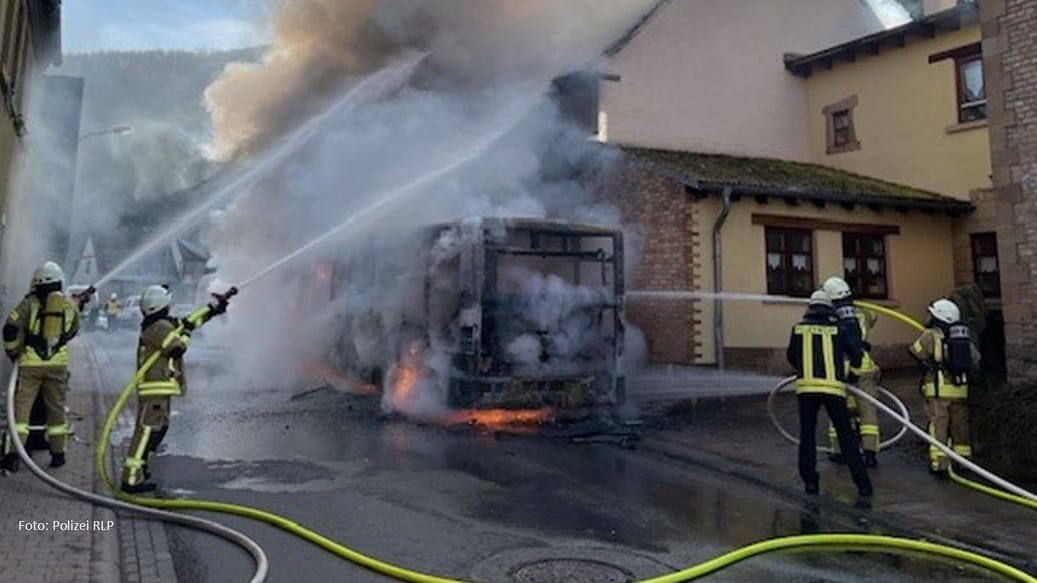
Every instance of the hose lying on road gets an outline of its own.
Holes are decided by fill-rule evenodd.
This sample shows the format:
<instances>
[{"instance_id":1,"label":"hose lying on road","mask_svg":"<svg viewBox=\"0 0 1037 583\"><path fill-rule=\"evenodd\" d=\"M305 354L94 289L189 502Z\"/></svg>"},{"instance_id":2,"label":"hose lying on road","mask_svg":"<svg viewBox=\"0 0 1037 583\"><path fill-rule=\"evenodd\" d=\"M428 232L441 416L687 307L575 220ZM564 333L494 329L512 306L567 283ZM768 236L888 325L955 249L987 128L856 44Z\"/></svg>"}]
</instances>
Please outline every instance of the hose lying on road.
<instances>
[{"instance_id":1,"label":"hose lying on road","mask_svg":"<svg viewBox=\"0 0 1037 583\"><path fill-rule=\"evenodd\" d=\"M783 427L777 416L775 405L776 398L781 391L795 382L796 377L790 376L775 386L769 394L766 405L768 414L773 425L776 429L786 440L795 445L799 445L799 439ZM894 403L904 418L910 419L909 409L896 395L884 388L879 388L880 394ZM888 449L894 445L907 434L908 430L906 425L901 424L900 430L892 437L881 442L879 446L880 451ZM817 450L826 453L830 453L834 451L831 447L823 446L818 446Z\"/></svg>"},{"instance_id":2,"label":"hose lying on road","mask_svg":"<svg viewBox=\"0 0 1037 583\"><path fill-rule=\"evenodd\" d=\"M1037 495L999 477L958 454L944 444L939 443L925 431L917 427L907 419L903 419L884 405L867 395L864 399L873 402L880 409L900 421L904 427L931 443L955 461L1008 492L1005 492L965 478L950 470L949 475L952 480L959 484L1000 499L1031 508L1037 509ZM900 321L919 331L925 330L925 326L915 319L898 311L868 302L856 301L856 305L861 308L885 315ZM855 387L849 388L860 397L861 391Z\"/></svg>"},{"instance_id":3,"label":"hose lying on road","mask_svg":"<svg viewBox=\"0 0 1037 583\"><path fill-rule=\"evenodd\" d=\"M262 548L255 542L240 532L213 521L181 514L146 508L136 505L116 500L74 487L59 480L48 474L36 465L17 436L12 434L10 440L21 460L36 477L54 489L93 504L181 525L215 534L243 548L254 558L256 569L249 583L263 583L266 579L269 567L267 558ZM11 374L6 393L7 426L9 431L16 426L14 416L15 392L19 367L15 366Z\"/></svg>"},{"instance_id":4,"label":"hose lying on road","mask_svg":"<svg viewBox=\"0 0 1037 583\"><path fill-rule=\"evenodd\" d=\"M375 572L407 583L465 583L462 581L419 572L366 555L282 516L252 507L215 501L184 499L162 499L134 496L116 490L108 474L105 459L111 432L119 414L142 378L158 357L158 352L143 364L121 393L109 413L101 433L96 454L97 469L105 485L121 499L145 506L169 509L210 511L240 516L267 523L318 546L339 557ZM1007 564L976 553L940 544L903 538L864 534L818 534L777 538L763 541L737 549L710 560L670 574L643 580L635 583L678 583L701 578L758 555L784 550L808 548L844 551L850 549L861 552L917 552L968 563L991 571L1010 579L1024 583L1037 583L1037 578Z\"/></svg>"}]
</instances>

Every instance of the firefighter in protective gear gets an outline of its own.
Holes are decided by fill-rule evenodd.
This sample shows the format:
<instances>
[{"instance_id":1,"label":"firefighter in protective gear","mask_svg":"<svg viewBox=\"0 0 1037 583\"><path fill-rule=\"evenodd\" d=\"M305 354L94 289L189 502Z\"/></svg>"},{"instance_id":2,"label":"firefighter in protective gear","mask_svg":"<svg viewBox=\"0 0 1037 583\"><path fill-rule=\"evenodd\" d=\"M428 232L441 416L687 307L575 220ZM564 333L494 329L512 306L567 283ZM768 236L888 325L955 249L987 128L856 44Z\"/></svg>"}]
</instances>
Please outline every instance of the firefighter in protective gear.
<instances>
[{"instance_id":1,"label":"firefighter in protective gear","mask_svg":"<svg viewBox=\"0 0 1037 583\"><path fill-rule=\"evenodd\" d=\"M183 357L188 347L192 332L216 316L225 312L229 298L236 290L224 296L214 295L214 300L183 319L173 318L170 314L171 292L165 287L156 285L145 289L140 300L140 309L144 317L139 340L137 364L140 368L156 353L160 354L159 358L145 373L137 388L137 413L136 426L124 464L122 479L122 490L129 493L140 493L155 490L155 484L148 481L148 458L159 446L168 430L171 399L186 394L187 386L183 365Z\"/></svg>"},{"instance_id":2,"label":"firefighter in protective gear","mask_svg":"<svg viewBox=\"0 0 1037 583\"><path fill-rule=\"evenodd\" d=\"M68 342L79 332L79 313L81 300L72 301L63 294L64 274L55 262L47 262L33 274L30 292L9 314L3 329L4 349L8 356L19 365L15 399L15 431L24 444L29 434L29 417L34 402L40 394L46 406L46 431L51 457L51 467L60 467L65 464L66 441L69 430L65 409L68 387ZM10 471L17 471L19 463L11 441L10 432L5 432L3 443L3 467Z\"/></svg>"},{"instance_id":3,"label":"firefighter in protective gear","mask_svg":"<svg viewBox=\"0 0 1037 583\"><path fill-rule=\"evenodd\" d=\"M958 306L949 300L940 298L929 306L930 319L927 328L910 348L911 355L919 361L925 370L922 386L922 392L926 402L926 411L929 418L929 432L933 438L952 447L954 452L964 457L971 457L972 452L969 431L968 390L969 374L979 362L979 353L971 338L969 329L961 320L961 312ZM929 450L930 471L939 476L945 476L950 465L949 457L932 445Z\"/></svg>"},{"instance_id":4,"label":"firefighter in protective gear","mask_svg":"<svg viewBox=\"0 0 1037 583\"><path fill-rule=\"evenodd\" d=\"M122 304L119 302L117 293L112 293L109 297L105 304L104 310L107 317L108 323L107 331L111 332L115 327L116 319L122 309Z\"/></svg>"},{"instance_id":5,"label":"firefighter in protective gear","mask_svg":"<svg viewBox=\"0 0 1037 583\"><path fill-rule=\"evenodd\" d=\"M843 334L843 329L837 324L835 311L827 293L818 290L811 297L804 319L792 329L787 352L788 361L796 371L796 392L799 405L800 428L799 471L807 494L819 493L819 476L816 469L816 428L819 411L823 406L835 426L851 474L861 497L872 496L872 486L863 460L860 454L857 437L851 427L847 412L845 380L848 360L851 366L860 367L861 353Z\"/></svg>"},{"instance_id":6,"label":"firefighter in protective gear","mask_svg":"<svg viewBox=\"0 0 1037 583\"><path fill-rule=\"evenodd\" d=\"M881 371L871 354L871 346L868 339L871 330L877 322L878 316L872 312L858 309L855 305L851 288L843 278L835 276L827 279L822 288L832 301L839 323L850 332L849 337L858 343L861 353L861 363L859 367L849 369L851 382L874 398L878 398ZM847 404L852 426L854 426L859 435L866 465L872 469L878 466L877 456L881 440L876 407L869 402L860 401L852 395L848 395ZM845 459L838 441L834 425L829 424L829 442L833 452L830 456L831 461L842 463Z\"/></svg>"}]
</instances>

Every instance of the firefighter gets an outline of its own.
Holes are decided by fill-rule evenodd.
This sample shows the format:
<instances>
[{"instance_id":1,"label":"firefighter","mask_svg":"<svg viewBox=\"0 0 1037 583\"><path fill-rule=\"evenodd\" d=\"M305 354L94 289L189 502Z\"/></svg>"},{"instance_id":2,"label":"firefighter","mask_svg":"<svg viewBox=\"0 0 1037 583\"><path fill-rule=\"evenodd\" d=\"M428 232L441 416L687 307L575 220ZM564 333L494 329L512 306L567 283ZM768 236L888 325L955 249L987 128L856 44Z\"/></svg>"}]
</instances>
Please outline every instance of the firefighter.
<instances>
[{"instance_id":1,"label":"firefighter","mask_svg":"<svg viewBox=\"0 0 1037 583\"><path fill-rule=\"evenodd\" d=\"M215 295L213 300L183 320L170 316L171 294L167 287L155 285L147 288L142 294L139 305L144 318L141 325L137 363L139 368L158 351L159 359L147 370L137 388L137 413L136 426L124 464L121 489L129 494L153 491L157 486L149 481L148 458L160 445L168 429L171 398L185 395L187 387L182 360L192 332L216 316L225 312L229 298L236 289L223 296Z\"/></svg>"},{"instance_id":2,"label":"firefighter","mask_svg":"<svg viewBox=\"0 0 1037 583\"><path fill-rule=\"evenodd\" d=\"M796 371L796 391L799 404L800 427L799 470L807 494L819 494L819 476L816 469L816 428L819 411L823 406L835 426L838 438L860 497L871 497L872 487L863 459L860 454L857 437L851 428L847 410L845 381L847 360L854 367L860 367L861 354L844 335L843 328L837 324L835 311L827 293L820 290L812 294L804 319L792 329L787 354L788 361Z\"/></svg>"},{"instance_id":3,"label":"firefighter","mask_svg":"<svg viewBox=\"0 0 1037 583\"><path fill-rule=\"evenodd\" d=\"M878 316L872 312L858 309L855 305L851 288L844 279L834 276L823 283L823 289L832 301L840 325L845 328L852 341L859 344L861 355L861 365L850 369L850 382L874 398L878 398L881 371L871 354L871 346L868 339L871 330L877 322ZM877 458L880 442L880 433L876 407L869 402L857 399L852 395L848 395L847 404L852 426L854 426L859 435L866 465L870 468L875 468L878 464ZM829 440L832 453L829 459L837 463L843 463L845 459L838 441L834 425L829 424Z\"/></svg>"},{"instance_id":4,"label":"firefighter","mask_svg":"<svg viewBox=\"0 0 1037 583\"><path fill-rule=\"evenodd\" d=\"M19 366L15 398L15 432L24 444L28 436L30 411L38 395L42 395L46 408L46 431L51 457L50 467L58 468L66 463L65 453L68 430L65 408L68 388L68 343L79 331L79 312L83 299L71 300L63 294L64 274L56 263L48 261L34 272L29 294L9 313L2 332L5 352ZM10 432L4 432L2 465L7 471L18 472L19 460L11 442Z\"/></svg>"},{"instance_id":5,"label":"firefighter","mask_svg":"<svg viewBox=\"0 0 1037 583\"><path fill-rule=\"evenodd\" d=\"M939 299L931 304L928 309L930 316L927 328L910 348L911 355L920 362L925 371L922 383L922 392L926 402L926 411L929 418L929 432L933 438L952 447L954 452L964 457L971 457L972 452L969 432L969 412L967 406L969 375L979 361L979 353L971 338L968 326L961 321L961 311L955 303L946 299ZM929 452L931 473L941 477L946 476L950 465L948 457L935 446L931 446Z\"/></svg>"},{"instance_id":6,"label":"firefighter","mask_svg":"<svg viewBox=\"0 0 1037 583\"><path fill-rule=\"evenodd\" d=\"M119 302L117 293L112 292L105 304L104 310L108 321L107 331L111 332L115 327L117 317L122 309L122 304Z\"/></svg>"}]
</instances>

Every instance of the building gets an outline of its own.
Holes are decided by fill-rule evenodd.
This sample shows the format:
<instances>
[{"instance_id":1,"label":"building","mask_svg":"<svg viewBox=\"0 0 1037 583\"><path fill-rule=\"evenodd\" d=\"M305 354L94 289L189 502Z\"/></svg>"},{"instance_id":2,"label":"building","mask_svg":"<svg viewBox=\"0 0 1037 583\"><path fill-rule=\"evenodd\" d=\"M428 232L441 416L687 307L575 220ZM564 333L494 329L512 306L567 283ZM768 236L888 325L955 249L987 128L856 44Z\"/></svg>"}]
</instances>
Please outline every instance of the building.
<instances>
[{"instance_id":1,"label":"building","mask_svg":"<svg viewBox=\"0 0 1037 583\"><path fill-rule=\"evenodd\" d=\"M0 4L0 99L2 103L0 118L0 241L9 218L7 214L12 163L23 146L23 135L32 129L26 127L24 109L28 86L35 73L41 71L48 65L61 63L60 24L60 0L7 0Z\"/></svg>"},{"instance_id":2,"label":"building","mask_svg":"<svg viewBox=\"0 0 1037 583\"><path fill-rule=\"evenodd\" d=\"M986 282L996 281L997 256L988 257L990 228L990 170L981 61L977 72L978 15L975 4L925 0L915 21L888 29L879 28L858 2L790 3L724 3L713 16L701 2L674 0L613 52L601 91L602 138L628 152L627 161L602 186L641 230L642 261L629 283L628 315L646 333L651 360L658 363L701 364L783 370L789 326L802 314L802 305L778 300L774 296L804 298L831 274L844 275L860 296L922 318L928 303L983 274ZM915 335L908 327L882 323L872 339L885 365L907 364L902 346ZM694 292L737 294L741 299L710 299ZM750 40L731 49L724 36Z\"/></svg>"},{"instance_id":3,"label":"building","mask_svg":"<svg viewBox=\"0 0 1037 583\"><path fill-rule=\"evenodd\" d=\"M990 215L998 236L996 251L1004 266L1000 274L1004 308L1009 378L1017 381L1037 379L1037 291L1037 215L1034 211L1034 201L1037 196L1037 70L1034 66L1037 50L1037 12L1031 0L997 0L980 2L983 56L986 78L995 209Z\"/></svg>"}]
</instances>

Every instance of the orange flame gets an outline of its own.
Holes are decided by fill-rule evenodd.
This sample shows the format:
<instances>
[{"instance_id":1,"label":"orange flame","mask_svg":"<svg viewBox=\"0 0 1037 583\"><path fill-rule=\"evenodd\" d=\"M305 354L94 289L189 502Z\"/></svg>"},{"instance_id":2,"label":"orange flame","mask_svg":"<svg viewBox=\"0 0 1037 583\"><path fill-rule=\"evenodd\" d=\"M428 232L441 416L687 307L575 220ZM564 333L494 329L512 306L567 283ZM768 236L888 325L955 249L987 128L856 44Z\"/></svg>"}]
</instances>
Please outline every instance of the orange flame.
<instances>
[{"instance_id":1,"label":"orange flame","mask_svg":"<svg viewBox=\"0 0 1037 583\"><path fill-rule=\"evenodd\" d=\"M446 425L472 425L489 428L504 428L519 425L542 425L551 419L552 411L547 408L537 409L509 410L503 409L475 410L466 410L454 412L447 415L443 420Z\"/></svg>"},{"instance_id":2,"label":"orange flame","mask_svg":"<svg viewBox=\"0 0 1037 583\"><path fill-rule=\"evenodd\" d=\"M393 365L390 375L393 384L389 388L389 402L393 410L405 413L412 410L418 396L419 384L421 380L424 366L423 357L423 347L421 341L413 341L406 348L401 356L400 361Z\"/></svg>"}]
</instances>

